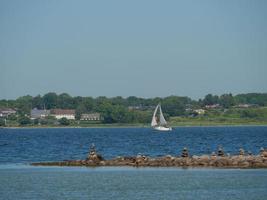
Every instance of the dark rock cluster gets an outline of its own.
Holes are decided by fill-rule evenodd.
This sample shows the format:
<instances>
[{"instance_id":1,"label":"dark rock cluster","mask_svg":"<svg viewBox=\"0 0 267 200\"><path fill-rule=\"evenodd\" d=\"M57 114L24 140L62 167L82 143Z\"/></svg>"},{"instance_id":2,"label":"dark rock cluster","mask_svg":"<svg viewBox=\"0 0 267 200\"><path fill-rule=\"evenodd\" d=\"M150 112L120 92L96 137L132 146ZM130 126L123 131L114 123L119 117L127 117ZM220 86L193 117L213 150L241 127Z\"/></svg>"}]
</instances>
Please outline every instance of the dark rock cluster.
<instances>
[{"instance_id":1,"label":"dark rock cluster","mask_svg":"<svg viewBox=\"0 0 267 200\"><path fill-rule=\"evenodd\" d=\"M174 156L168 155L161 157L152 158L147 156L142 155L123 157L117 157L113 159L108 160L104 160L102 156L96 152L94 145L92 145L89 153L87 159L83 160L73 160L58 162L50 162L32 163L32 165L39 166L37 165L46 166L122 166L145 167L208 167L231 168L267 168L267 149L261 149L259 154L257 155L246 154L244 150L242 149L239 150L239 154L230 156L225 154L222 147L219 147L216 154L214 152L210 155L190 156L187 148L184 148L180 156Z\"/></svg>"},{"instance_id":2,"label":"dark rock cluster","mask_svg":"<svg viewBox=\"0 0 267 200\"><path fill-rule=\"evenodd\" d=\"M219 147L217 153L218 156L225 156L224 152L222 147Z\"/></svg>"},{"instance_id":3,"label":"dark rock cluster","mask_svg":"<svg viewBox=\"0 0 267 200\"><path fill-rule=\"evenodd\" d=\"M104 160L102 156L96 152L95 146L93 143L90 148L89 154L88 155L85 161L86 164L89 165L99 165L101 161L103 161Z\"/></svg>"},{"instance_id":4,"label":"dark rock cluster","mask_svg":"<svg viewBox=\"0 0 267 200\"><path fill-rule=\"evenodd\" d=\"M183 158L189 157L189 153L187 148L185 146L182 152L181 157L185 157Z\"/></svg>"}]
</instances>

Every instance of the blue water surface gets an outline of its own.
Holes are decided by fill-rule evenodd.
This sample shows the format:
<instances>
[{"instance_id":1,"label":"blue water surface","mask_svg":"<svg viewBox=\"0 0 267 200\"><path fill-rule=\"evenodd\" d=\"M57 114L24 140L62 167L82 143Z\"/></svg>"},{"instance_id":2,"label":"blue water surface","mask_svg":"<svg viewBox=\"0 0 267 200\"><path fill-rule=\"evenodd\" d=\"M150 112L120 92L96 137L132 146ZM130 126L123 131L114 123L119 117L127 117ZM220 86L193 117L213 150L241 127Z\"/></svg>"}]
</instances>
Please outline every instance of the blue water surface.
<instances>
[{"instance_id":1,"label":"blue water surface","mask_svg":"<svg viewBox=\"0 0 267 200\"><path fill-rule=\"evenodd\" d=\"M157 199L190 199L210 200L214 199L221 200L226 199L230 200L238 199L263 200L267 199L267 169L216 169L190 168L186 169L176 168L143 168L109 167L92 168L82 167L35 167L28 165L32 162L41 161L52 161L68 159L84 159L87 155L91 142L95 144L98 150L106 159L122 155L135 155L139 153L151 156L157 156L169 154L178 156L184 146L188 147L191 154L208 154L215 150L221 144L227 153L236 154L241 147L255 154L259 152L260 147L267 147L267 127L261 126L247 126L245 127L180 127L169 133L161 133L155 132L148 128L92 128L32 129L0 129L0 200L21 200L26 199L32 200L39 199L43 200L50 199L127 199L131 200L136 199L152 200Z\"/></svg>"},{"instance_id":2,"label":"blue water surface","mask_svg":"<svg viewBox=\"0 0 267 200\"><path fill-rule=\"evenodd\" d=\"M267 147L267 126L251 126L243 127L239 127L180 127L171 132L165 133L156 132L148 128L65 128L31 129L0 129L0 164L7 163L27 163L39 161L52 161L70 159L84 159L87 155L90 145L94 143L98 151L104 158L108 159L118 156L131 156L139 153L150 156L159 156L168 154L173 155L180 155L181 151L183 147L188 147L191 155L209 154L216 150L219 145L223 146L226 153L235 154L242 148L255 154L259 153L260 147Z\"/></svg>"}]
</instances>

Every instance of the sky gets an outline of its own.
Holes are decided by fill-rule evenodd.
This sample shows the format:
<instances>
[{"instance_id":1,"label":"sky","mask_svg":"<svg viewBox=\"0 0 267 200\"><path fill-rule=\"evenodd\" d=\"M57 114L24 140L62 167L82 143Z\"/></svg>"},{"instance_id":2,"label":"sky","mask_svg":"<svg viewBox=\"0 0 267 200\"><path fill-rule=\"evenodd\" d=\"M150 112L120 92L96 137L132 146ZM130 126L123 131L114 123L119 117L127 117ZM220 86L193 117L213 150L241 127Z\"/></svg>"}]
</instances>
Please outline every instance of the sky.
<instances>
[{"instance_id":1,"label":"sky","mask_svg":"<svg viewBox=\"0 0 267 200\"><path fill-rule=\"evenodd\" d=\"M14 99L20 96L44 94L48 92L55 92L59 94L65 92L73 96L103 96L112 97L116 96L163 97L171 95L188 96L194 99L202 98L209 93L215 94L232 93L267 92L267 1L263 0L202 0L167 1L148 0L122 1L56 0L0 0L0 99Z\"/></svg>"}]
</instances>

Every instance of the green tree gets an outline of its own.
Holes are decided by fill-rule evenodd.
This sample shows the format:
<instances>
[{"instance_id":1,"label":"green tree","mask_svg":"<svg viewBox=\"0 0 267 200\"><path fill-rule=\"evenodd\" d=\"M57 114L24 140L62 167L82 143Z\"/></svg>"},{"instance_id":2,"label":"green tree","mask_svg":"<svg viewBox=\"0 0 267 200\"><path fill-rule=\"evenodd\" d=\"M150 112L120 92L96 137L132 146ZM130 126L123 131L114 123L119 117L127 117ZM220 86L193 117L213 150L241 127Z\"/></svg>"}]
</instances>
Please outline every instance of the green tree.
<instances>
[{"instance_id":1,"label":"green tree","mask_svg":"<svg viewBox=\"0 0 267 200\"><path fill-rule=\"evenodd\" d=\"M67 126L71 123L70 122L67 118L64 117L58 120L61 125Z\"/></svg>"},{"instance_id":2,"label":"green tree","mask_svg":"<svg viewBox=\"0 0 267 200\"><path fill-rule=\"evenodd\" d=\"M19 97L16 101L16 108L18 108L18 111L20 115L28 114L29 116L30 112L30 111L32 107L32 96L28 95L27 96Z\"/></svg>"},{"instance_id":3,"label":"green tree","mask_svg":"<svg viewBox=\"0 0 267 200\"><path fill-rule=\"evenodd\" d=\"M66 93L61 93L63 94L58 95L57 100L57 107L64 109L74 109L75 107L73 100L73 99L70 95Z\"/></svg>"},{"instance_id":4,"label":"green tree","mask_svg":"<svg viewBox=\"0 0 267 200\"><path fill-rule=\"evenodd\" d=\"M149 123L151 122L152 114L154 114L150 111L142 111L136 110L138 111L132 111L132 118L130 119L131 121L129 122L142 123Z\"/></svg>"},{"instance_id":5,"label":"green tree","mask_svg":"<svg viewBox=\"0 0 267 200\"><path fill-rule=\"evenodd\" d=\"M49 124L50 125L55 125L53 124L57 123L57 119L53 116L48 116L44 118L39 120L40 124L45 125Z\"/></svg>"},{"instance_id":6,"label":"green tree","mask_svg":"<svg viewBox=\"0 0 267 200\"><path fill-rule=\"evenodd\" d=\"M225 94L221 95L219 101L221 106L223 106L225 108L230 108L230 107L235 105L235 101L234 98L231 93L229 94Z\"/></svg>"},{"instance_id":7,"label":"green tree","mask_svg":"<svg viewBox=\"0 0 267 200\"><path fill-rule=\"evenodd\" d=\"M90 112L94 110L94 105L95 107L94 103L95 105L94 99L90 97L85 97L81 103L83 104L86 111L84 112Z\"/></svg>"},{"instance_id":8,"label":"green tree","mask_svg":"<svg viewBox=\"0 0 267 200\"><path fill-rule=\"evenodd\" d=\"M19 118L19 124L23 126L24 125L32 124L31 123L31 121L29 117L23 116Z\"/></svg>"},{"instance_id":9,"label":"green tree","mask_svg":"<svg viewBox=\"0 0 267 200\"><path fill-rule=\"evenodd\" d=\"M33 122L34 125L38 125L39 123L39 119L34 119Z\"/></svg>"},{"instance_id":10,"label":"green tree","mask_svg":"<svg viewBox=\"0 0 267 200\"><path fill-rule=\"evenodd\" d=\"M103 101L104 102L101 102L97 108L97 111L100 112L104 119L104 122L107 123L113 123L115 122L112 116L113 108L111 104L107 102Z\"/></svg>"},{"instance_id":11,"label":"green tree","mask_svg":"<svg viewBox=\"0 0 267 200\"><path fill-rule=\"evenodd\" d=\"M78 106L82 104L84 98L87 98L85 97L77 96L72 98L73 106L74 109L77 109Z\"/></svg>"},{"instance_id":12,"label":"green tree","mask_svg":"<svg viewBox=\"0 0 267 200\"><path fill-rule=\"evenodd\" d=\"M210 105L217 104L219 101L219 97L216 95L213 96L212 94L208 94L208 96L207 94L203 100L203 104L206 105Z\"/></svg>"},{"instance_id":13,"label":"green tree","mask_svg":"<svg viewBox=\"0 0 267 200\"><path fill-rule=\"evenodd\" d=\"M8 119L13 121L17 120L17 115L16 114L12 114L8 116Z\"/></svg>"},{"instance_id":14,"label":"green tree","mask_svg":"<svg viewBox=\"0 0 267 200\"><path fill-rule=\"evenodd\" d=\"M258 116L257 112L256 112L252 110L246 109L247 110L242 110L240 116L243 118L257 118Z\"/></svg>"},{"instance_id":15,"label":"green tree","mask_svg":"<svg viewBox=\"0 0 267 200\"><path fill-rule=\"evenodd\" d=\"M116 105L112 107L111 117L114 122L119 123L125 123L130 122L131 117L131 113L129 113L125 107L120 105Z\"/></svg>"},{"instance_id":16,"label":"green tree","mask_svg":"<svg viewBox=\"0 0 267 200\"><path fill-rule=\"evenodd\" d=\"M261 106L267 106L267 93L250 93L246 94L241 94L237 95L234 97L236 102L239 104L255 104Z\"/></svg>"},{"instance_id":17,"label":"green tree","mask_svg":"<svg viewBox=\"0 0 267 200\"><path fill-rule=\"evenodd\" d=\"M126 101L127 105L130 106L139 106L143 104L144 104L141 98L138 98L134 96L131 96L127 98Z\"/></svg>"},{"instance_id":18,"label":"green tree","mask_svg":"<svg viewBox=\"0 0 267 200\"><path fill-rule=\"evenodd\" d=\"M87 113L87 111L86 107L82 104L78 105L78 106L75 112L76 114L75 118L79 120L81 116L83 113Z\"/></svg>"},{"instance_id":19,"label":"green tree","mask_svg":"<svg viewBox=\"0 0 267 200\"><path fill-rule=\"evenodd\" d=\"M108 100L108 98L104 96L99 96L101 97L97 97L95 100L96 107L96 111L99 111L99 107L103 106L101 105L112 104L110 100L109 98Z\"/></svg>"},{"instance_id":20,"label":"green tree","mask_svg":"<svg viewBox=\"0 0 267 200\"><path fill-rule=\"evenodd\" d=\"M45 125L49 124L48 120L46 119L41 119L40 122L41 125Z\"/></svg>"},{"instance_id":21,"label":"green tree","mask_svg":"<svg viewBox=\"0 0 267 200\"><path fill-rule=\"evenodd\" d=\"M161 104L164 111L166 113L171 116L173 116L184 115L185 113L186 103L187 105L190 101L190 99L186 97L185 97L170 96L163 99Z\"/></svg>"},{"instance_id":22,"label":"green tree","mask_svg":"<svg viewBox=\"0 0 267 200\"><path fill-rule=\"evenodd\" d=\"M46 109L50 109L58 107L57 106L57 94L55 93L50 92L50 93L45 94L43 97L43 102L46 108Z\"/></svg>"},{"instance_id":23,"label":"green tree","mask_svg":"<svg viewBox=\"0 0 267 200\"><path fill-rule=\"evenodd\" d=\"M44 109L44 106L42 97L39 95L37 96L32 98L32 108Z\"/></svg>"},{"instance_id":24,"label":"green tree","mask_svg":"<svg viewBox=\"0 0 267 200\"><path fill-rule=\"evenodd\" d=\"M43 125L48 125L46 124L52 125L56 123L57 121L55 117L53 116L49 116L45 117L45 118L40 120L40 123Z\"/></svg>"},{"instance_id":25,"label":"green tree","mask_svg":"<svg viewBox=\"0 0 267 200\"><path fill-rule=\"evenodd\" d=\"M17 103L16 100L9 100L3 99L1 100L0 101L0 108L16 108L17 104L16 106Z\"/></svg>"},{"instance_id":26,"label":"green tree","mask_svg":"<svg viewBox=\"0 0 267 200\"><path fill-rule=\"evenodd\" d=\"M0 118L0 126L5 126L5 122L4 119Z\"/></svg>"},{"instance_id":27,"label":"green tree","mask_svg":"<svg viewBox=\"0 0 267 200\"><path fill-rule=\"evenodd\" d=\"M126 104L126 103L125 99L120 96L116 96L118 97L111 98L111 101L113 105L118 105L125 106Z\"/></svg>"}]
</instances>

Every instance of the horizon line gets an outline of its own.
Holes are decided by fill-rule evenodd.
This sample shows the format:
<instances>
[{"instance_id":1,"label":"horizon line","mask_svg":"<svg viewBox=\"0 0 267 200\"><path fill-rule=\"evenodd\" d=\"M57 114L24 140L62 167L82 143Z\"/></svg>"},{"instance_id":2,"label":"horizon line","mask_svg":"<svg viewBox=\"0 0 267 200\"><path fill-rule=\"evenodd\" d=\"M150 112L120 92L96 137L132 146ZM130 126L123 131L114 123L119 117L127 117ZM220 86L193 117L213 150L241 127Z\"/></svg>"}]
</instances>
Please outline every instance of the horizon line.
<instances>
[{"instance_id":1,"label":"horizon line","mask_svg":"<svg viewBox=\"0 0 267 200\"><path fill-rule=\"evenodd\" d=\"M191 99L192 100L197 100L201 99L210 94L214 96L218 96L219 97L225 94L230 94L234 96L246 94L267 94L267 92L254 92L238 93L234 94L236 93L229 92L218 94L208 93L205 95L199 98L193 98L189 96L183 95L178 95L172 94L165 96L160 96L146 97L134 96L136 95L123 96L119 95L115 96L107 96L103 95L97 96L93 96L75 95L71 95L70 93L64 92L53 92L51 91L44 94L40 94L34 95L27 94L22 96L19 96L15 98L9 98L11 99L4 98L0 99L1 101L4 100L8 101L11 100L16 100L19 98L29 96L34 97L32 98L39 96L43 97L45 95L50 93L54 93L58 96L64 94L66 94L73 98L78 97L90 97L94 99L101 97L112 98L120 97L124 99L126 99L130 97L134 97L138 98L149 99L161 98L165 98L173 96L178 97L186 97Z\"/></svg>"}]
</instances>

